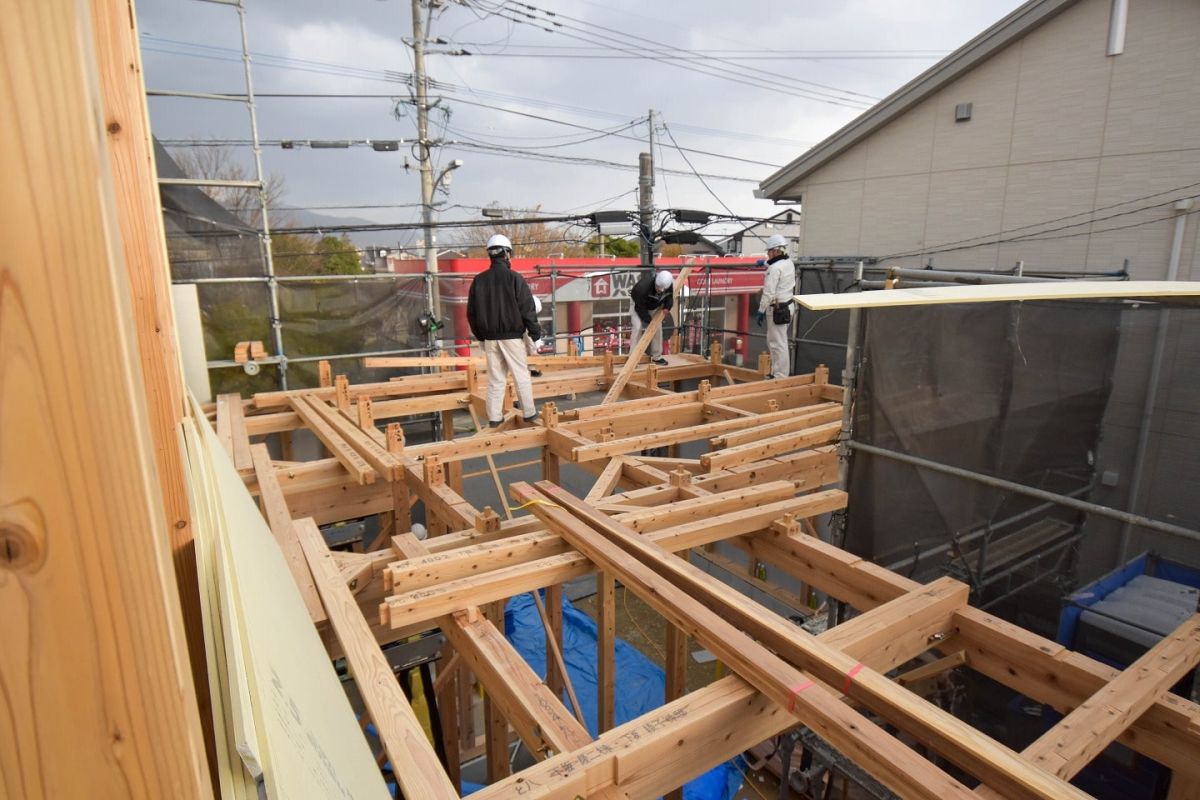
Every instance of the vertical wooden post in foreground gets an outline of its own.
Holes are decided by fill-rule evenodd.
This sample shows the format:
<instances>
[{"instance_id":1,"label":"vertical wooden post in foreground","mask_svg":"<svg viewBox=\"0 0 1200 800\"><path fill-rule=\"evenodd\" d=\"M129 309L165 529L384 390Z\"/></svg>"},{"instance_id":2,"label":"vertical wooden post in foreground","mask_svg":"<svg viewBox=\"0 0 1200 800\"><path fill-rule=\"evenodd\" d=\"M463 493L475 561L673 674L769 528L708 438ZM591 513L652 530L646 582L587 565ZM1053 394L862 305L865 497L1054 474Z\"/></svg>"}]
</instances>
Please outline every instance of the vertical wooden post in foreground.
<instances>
[{"instance_id":1,"label":"vertical wooden post in foreground","mask_svg":"<svg viewBox=\"0 0 1200 800\"><path fill-rule=\"evenodd\" d=\"M615 579L611 572L597 572L598 592L597 676L598 686L598 734L602 734L614 727L615 723L615 648L616 630Z\"/></svg>"},{"instance_id":2,"label":"vertical wooden post in foreground","mask_svg":"<svg viewBox=\"0 0 1200 800\"><path fill-rule=\"evenodd\" d=\"M210 764L216 764L191 515L185 484L178 427L184 410L184 392L170 289L170 276L135 17L130 0L90 0L97 73L103 102L105 141L114 182L118 185L116 213L132 304L132 319L140 351L141 381L144 390L167 531L170 539L198 705Z\"/></svg>"},{"instance_id":3,"label":"vertical wooden post in foreground","mask_svg":"<svg viewBox=\"0 0 1200 800\"><path fill-rule=\"evenodd\" d=\"M0 174L4 175L6 196L0 220L0 536L0 608L0 794L13 797L199 798L212 796L171 553L171 539L156 462L130 287L119 224L121 202L138 203L142 194L112 180L102 110L92 30L84 3L51 0L35 3L0 0L0 109Z\"/></svg>"}]
</instances>

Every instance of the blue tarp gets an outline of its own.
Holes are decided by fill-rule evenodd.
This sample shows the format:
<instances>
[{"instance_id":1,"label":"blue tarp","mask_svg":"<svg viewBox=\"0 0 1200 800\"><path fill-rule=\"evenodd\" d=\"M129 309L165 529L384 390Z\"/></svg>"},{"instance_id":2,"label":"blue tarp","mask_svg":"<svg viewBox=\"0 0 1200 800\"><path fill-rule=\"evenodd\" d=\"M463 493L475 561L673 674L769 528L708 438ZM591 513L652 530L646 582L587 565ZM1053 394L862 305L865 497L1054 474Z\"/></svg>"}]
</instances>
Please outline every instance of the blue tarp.
<instances>
[{"instance_id":1,"label":"blue tarp","mask_svg":"<svg viewBox=\"0 0 1200 800\"><path fill-rule=\"evenodd\" d=\"M577 609L563 597L563 656L590 734L597 737L597 626L589 616ZM620 725L662 706L665 694L665 673L629 643L618 639L615 646L615 722ZM532 598L527 594L512 598L507 604L505 614L505 631L508 639L536 673L544 679L546 672L544 630ZM684 800L731 800L742 782L741 775L730 762L711 769L684 786Z\"/></svg>"}]
</instances>

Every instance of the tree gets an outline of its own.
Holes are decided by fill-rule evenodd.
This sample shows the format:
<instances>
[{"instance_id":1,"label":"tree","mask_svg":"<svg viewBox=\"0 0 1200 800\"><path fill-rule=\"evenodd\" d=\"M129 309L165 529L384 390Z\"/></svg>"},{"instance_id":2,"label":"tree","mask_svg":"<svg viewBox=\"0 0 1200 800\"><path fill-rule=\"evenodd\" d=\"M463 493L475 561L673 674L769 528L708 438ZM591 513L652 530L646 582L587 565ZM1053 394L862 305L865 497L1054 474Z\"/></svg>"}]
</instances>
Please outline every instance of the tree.
<instances>
[{"instance_id":1,"label":"tree","mask_svg":"<svg viewBox=\"0 0 1200 800\"><path fill-rule=\"evenodd\" d=\"M227 146L173 148L171 154L173 160L189 178L234 181L252 180L251 170L238 161L234 150ZM254 227L259 227L262 216L257 189L238 187L201 187L203 191L226 209ZM283 178L277 175L271 174L265 177L266 200L269 214L271 207L280 205L286 190ZM272 225L278 225L283 220L271 213Z\"/></svg>"},{"instance_id":2,"label":"tree","mask_svg":"<svg viewBox=\"0 0 1200 800\"><path fill-rule=\"evenodd\" d=\"M610 255L620 257L637 257L640 252L639 245L636 240L602 236L596 236L589 240L587 246L588 252L593 254Z\"/></svg>"},{"instance_id":3,"label":"tree","mask_svg":"<svg viewBox=\"0 0 1200 800\"><path fill-rule=\"evenodd\" d=\"M468 256L486 257L486 242L493 234L505 234L514 245L514 256L519 258L560 256L567 257L587 254L587 248L577 229L559 224L538 221L532 222L488 225L464 229L459 233L457 246L466 249ZM540 206L533 209L500 209L506 216L512 218L530 218L539 214Z\"/></svg>"},{"instance_id":4,"label":"tree","mask_svg":"<svg viewBox=\"0 0 1200 800\"><path fill-rule=\"evenodd\" d=\"M362 272L362 267L357 250L345 233L340 238L329 235L322 237L316 245L316 251L319 262L319 269L322 274L338 274L347 275Z\"/></svg>"}]
</instances>

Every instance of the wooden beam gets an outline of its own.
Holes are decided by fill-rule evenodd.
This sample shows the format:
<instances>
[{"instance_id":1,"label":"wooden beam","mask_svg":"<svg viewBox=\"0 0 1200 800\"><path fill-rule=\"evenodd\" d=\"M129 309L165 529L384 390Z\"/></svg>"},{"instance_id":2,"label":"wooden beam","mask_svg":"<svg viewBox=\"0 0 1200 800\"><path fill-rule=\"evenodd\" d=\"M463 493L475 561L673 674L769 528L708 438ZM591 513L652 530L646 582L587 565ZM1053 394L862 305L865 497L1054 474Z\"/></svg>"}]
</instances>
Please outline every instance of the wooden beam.
<instances>
[{"instance_id":1,"label":"wooden beam","mask_svg":"<svg viewBox=\"0 0 1200 800\"><path fill-rule=\"evenodd\" d=\"M297 396L292 399L292 407L312 432L329 450L359 484L369 484L375 481L377 473L367 462L325 419L317 410L312 400L305 396Z\"/></svg>"},{"instance_id":2,"label":"wooden beam","mask_svg":"<svg viewBox=\"0 0 1200 800\"><path fill-rule=\"evenodd\" d=\"M684 628L765 695L773 699L890 788L908 798L966 798L972 795L961 783L936 768L839 701L830 692L784 662L740 630L702 606L677 587L645 565L626 556L623 550L590 527L595 511L587 507L589 525L575 518L576 509L566 503L567 494L548 484L538 486L552 503L532 505L532 512L600 566L615 573L621 581L673 623ZM513 493L523 502L540 497L528 484L514 484Z\"/></svg>"},{"instance_id":3,"label":"wooden beam","mask_svg":"<svg viewBox=\"0 0 1200 800\"><path fill-rule=\"evenodd\" d=\"M0 142L0 168L5 192L0 227L0 532L5 554L0 619L0 693L0 794L11 797L212 797L172 558L172 536L163 504L138 346L130 319L130 275L117 226L121 203L139 203L157 191L112 172L104 126L122 122L107 117L96 71L115 69L119 55L100 61L94 46L107 27L94 27L86 3L6 3L0 34ZM128 6L113 4L103 25L131 25ZM138 63L120 65L136 82Z\"/></svg>"},{"instance_id":4,"label":"wooden beam","mask_svg":"<svg viewBox=\"0 0 1200 800\"><path fill-rule=\"evenodd\" d=\"M482 680L489 694L533 754L540 760L554 754L574 750L590 743L591 739L586 730L569 712L537 676L494 624L476 614L474 620L465 612L457 612L442 625L442 629L459 654Z\"/></svg>"},{"instance_id":5,"label":"wooden beam","mask_svg":"<svg viewBox=\"0 0 1200 800\"><path fill-rule=\"evenodd\" d=\"M1123 671L1120 675L1077 707L1022 752L1023 757L1052 774L1069 779L1079 772L1124 731L1129 724L1169 691L1171 687L1200 663L1200 614L1194 615ZM998 800L1004 797L993 785L977 789L978 796Z\"/></svg>"},{"instance_id":6,"label":"wooden beam","mask_svg":"<svg viewBox=\"0 0 1200 800\"><path fill-rule=\"evenodd\" d=\"M309 518L295 522L300 543L334 631L342 647L364 703L379 733L380 740L393 767L393 772L406 797L458 799L458 794L445 772L417 717L398 683L390 665L380 650L351 592L346 586L316 525Z\"/></svg>"},{"instance_id":7,"label":"wooden beam","mask_svg":"<svg viewBox=\"0 0 1200 800\"><path fill-rule=\"evenodd\" d=\"M707 472L711 472L758 461L788 452L826 444L836 440L841 431L840 410L830 409L814 416L818 419L836 417L837 421L829 421L794 432L712 452L701 456L701 463Z\"/></svg>"},{"instance_id":8,"label":"wooden beam","mask_svg":"<svg viewBox=\"0 0 1200 800\"><path fill-rule=\"evenodd\" d=\"M853 698L991 786L1002 789L1008 797L1034 797L1046 800L1088 797L1062 779L1033 766L1006 747L986 737L943 710L906 691L897 692L894 684L879 672L868 667L743 596L729 592L728 586L649 542L628 527L598 513L557 486L543 482L536 485L539 492L604 538L619 553L624 552L657 576L665 579L681 596L691 599L761 642L786 660ZM953 614L967 603L968 587L946 577L905 596L910 614L930 603L939 602L938 616L947 630ZM534 494L520 483L513 489L525 499ZM590 556L596 561L605 549L596 543ZM549 515L539 506L534 506L535 514L544 519ZM703 615L688 620L692 627ZM558 526L568 539L572 532ZM632 574L638 572L631 563L627 565ZM750 679L739 666L738 673Z\"/></svg>"},{"instance_id":9,"label":"wooden beam","mask_svg":"<svg viewBox=\"0 0 1200 800\"><path fill-rule=\"evenodd\" d=\"M611 459L594 483L584 499L588 502L595 503L611 495L618 486L623 472L624 457L618 456Z\"/></svg>"},{"instance_id":10,"label":"wooden beam","mask_svg":"<svg viewBox=\"0 0 1200 800\"><path fill-rule=\"evenodd\" d=\"M575 447L571 454L571 461L585 461L627 454L637 450L705 439L727 432L754 426L762 423L791 417L796 413L792 409L760 415L722 421L676 429L665 428L656 432Z\"/></svg>"},{"instance_id":11,"label":"wooden beam","mask_svg":"<svg viewBox=\"0 0 1200 800\"><path fill-rule=\"evenodd\" d=\"M659 308L655 313L653 318L643 332L637 343L632 346L622 369L614 378L601 404L606 406L619 398L625 386L629 381L640 360L647 350L655 336L660 332L665 316L665 311ZM676 279L672 290L673 296L677 296L681 287L686 283L687 277L691 271L691 267L687 266L682 269Z\"/></svg>"},{"instance_id":12,"label":"wooden beam","mask_svg":"<svg viewBox=\"0 0 1200 800\"><path fill-rule=\"evenodd\" d=\"M798 431L816 424L831 421L825 414L831 410L836 410L841 414L841 407L835 404L821 403L798 410L793 417L724 434L710 439L710 446L715 450L757 442L779 435Z\"/></svg>"},{"instance_id":13,"label":"wooden beam","mask_svg":"<svg viewBox=\"0 0 1200 800\"><path fill-rule=\"evenodd\" d=\"M1067 713L1120 674L1116 670L970 606L955 613L955 647L963 647L974 670L1037 701ZM759 557L781 567L798 578L861 609L870 609L920 587L918 583L806 535L782 536L771 533L750 538L749 545ZM1183 754L1200 751L1200 735L1190 729L1192 719L1200 717L1200 705L1172 696L1161 698L1121 735L1119 742L1186 775L1200 775L1195 760Z\"/></svg>"},{"instance_id":14,"label":"wooden beam","mask_svg":"<svg viewBox=\"0 0 1200 800\"><path fill-rule=\"evenodd\" d=\"M263 513L278 544L310 616L316 624L327 619L300 542L296 526L278 483L266 444L258 444L251 447L252 462L259 485L259 498Z\"/></svg>"}]
</instances>

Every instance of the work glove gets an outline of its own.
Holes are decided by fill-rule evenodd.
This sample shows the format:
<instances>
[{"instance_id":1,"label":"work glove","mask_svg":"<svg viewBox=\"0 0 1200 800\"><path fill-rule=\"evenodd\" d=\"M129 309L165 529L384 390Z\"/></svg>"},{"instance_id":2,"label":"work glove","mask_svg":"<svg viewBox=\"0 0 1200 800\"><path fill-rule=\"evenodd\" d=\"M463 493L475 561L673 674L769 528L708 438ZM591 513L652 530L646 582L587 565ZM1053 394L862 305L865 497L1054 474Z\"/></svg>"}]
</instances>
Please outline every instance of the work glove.
<instances>
[{"instance_id":1,"label":"work glove","mask_svg":"<svg viewBox=\"0 0 1200 800\"><path fill-rule=\"evenodd\" d=\"M766 315L764 311L759 311L756 315L756 321L757 327L763 327L765 321Z\"/></svg>"},{"instance_id":2,"label":"work glove","mask_svg":"<svg viewBox=\"0 0 1200 800\"><path fill-rule=\"evenodd\" d=\"M760 267L766 265L766 260L764 259L760 259L756 260L755 264Z\"/></svg>"}]
</instances>

